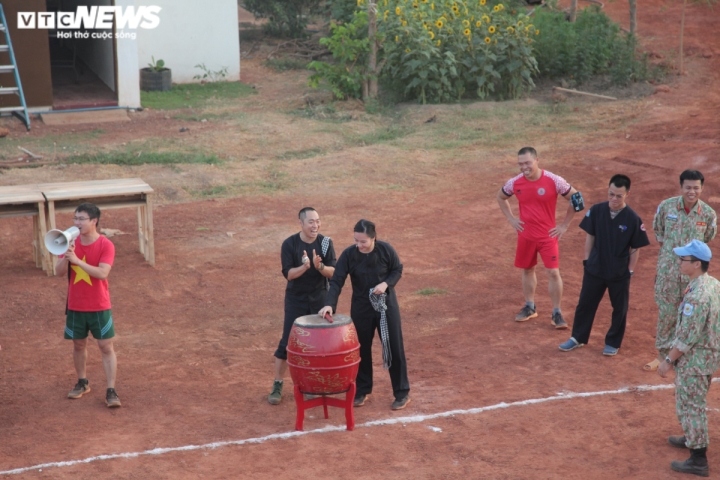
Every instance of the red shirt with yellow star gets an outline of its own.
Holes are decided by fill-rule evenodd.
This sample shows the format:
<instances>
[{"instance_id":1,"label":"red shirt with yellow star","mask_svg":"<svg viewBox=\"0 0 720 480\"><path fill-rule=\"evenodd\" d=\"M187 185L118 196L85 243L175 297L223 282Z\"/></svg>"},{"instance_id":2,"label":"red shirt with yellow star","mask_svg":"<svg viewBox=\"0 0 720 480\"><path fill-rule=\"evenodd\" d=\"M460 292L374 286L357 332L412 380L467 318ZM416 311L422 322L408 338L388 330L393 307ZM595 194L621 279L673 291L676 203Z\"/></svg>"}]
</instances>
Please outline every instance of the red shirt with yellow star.
<instances>
[{"instance_id":1,"label":"red shirt with yellow star","mask_svg":"<svg viewBox=\"0 0 720 480\"><path fill-rule=\"evenodd\" d=\"M102 280L92 277L79 266L70 264L70 276L68 292L68 309L81 312L91 312L102 311L111 309L111 305L107 280ZM113 266L115 251L114 243L102 235L90 245L82 245L80 241L75 241L75 253L78 258L92 266L99 266L100 262Z\"/></svg>"}]
</instances>

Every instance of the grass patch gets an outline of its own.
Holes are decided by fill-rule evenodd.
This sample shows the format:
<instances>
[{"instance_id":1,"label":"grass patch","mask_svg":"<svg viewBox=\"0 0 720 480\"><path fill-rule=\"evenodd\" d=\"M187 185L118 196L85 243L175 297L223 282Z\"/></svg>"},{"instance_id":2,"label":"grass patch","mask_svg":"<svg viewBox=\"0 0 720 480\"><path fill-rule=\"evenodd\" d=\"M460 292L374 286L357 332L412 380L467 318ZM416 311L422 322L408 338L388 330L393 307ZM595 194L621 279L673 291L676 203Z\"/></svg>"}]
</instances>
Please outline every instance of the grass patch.
<instances>
[{"instance_id":1,"label":"grass patch","mask_svg":"<svg viewBox=\"0 0 720 480\"><path fill-rule=\"evenodd\" d=\"M368 133L356 136L352 139L353 143L364 146L389 142L402 138L411 134L415 131L414 128L400 125L390 125L388 126L384 126Z\"/></svg>"},{"instance_id":2,"label":"grass patch","mask_svg":"<svg viewBox=\"0 0 720 480\"><path fill-rule=\"evenodd\" d=\"M315 157L321 155L325 153L324 149L319 147L304 150L288 151L283 153L276 156L277 159L282 160L305 159Z\"/></svg>"},{"instance_id":3,"label":"grass patch","mask_svg":"<svg viewBox=\"0 0 720 480\"><path fill-rule=\"evenodd\" d=\"M351 113L337 111L333 103L329 104L322 104L311 106L307 106L303 108L292 111L292 114L305 118L323 121L330 121L334 123L339 122L348 122L354 120L354 115Z\"/></svg>"},{"instance_id":4,"label":"grass patch","mask_svg":"<svg viewBox=\"0 0 720 480\"><path fill-rule=\"evenodd\" d=\"M458 110L439 115L436 123L420 126L423 134L418 140L417 147L441 150L449 150L474 145L480 145L492 147L501 147L524 142L530 132L540 131L545 134L560 133L586 133L598 130L598 125L588 119L586 110L577 112L570 108L557 109L549 105L529 105L524 101L487 104L489 108L463 107Z\"/></svg>"},{"instance_id":5,"label":"grass patch","mask_svg":"<svg viewBox=\"0 0 720 480\"><path fill-rule=\"evenodd\" d=\"M87 151L91 151L97 147L90 143L100 137L106 132L101 129L95 129L90 131L74 133L72 132L59 135L51 135L32 137L23 135L13 137L9 136L3 139L0 143L0 159L16 159L26 155L17 148L22 147L27 149L35 154L43 156L47 158L52 158L56 155L60 156L70 154L80 154Z\"/></svg>"},{"instance_id":6,"label":"grass patch","mask_svg":"<svg viewBox=\"0 0 720 480\"><path fill-rule=\"evenodd\" d=\"M266 178L256 183L264 193L273 193L287 188L287 180L288 174L271 166L268 169Z\"/></svg>"},{"instance_id":7,"label":"grass patch","mask_svg":"<svg viewBox=\"0 0 720 480\"><path fill-rule=\"evenodd\" d=\"M302 59L289 57L284 57L280 58L274 58L268 59L265 63L266 66L273 69L277 71L302 70L307 69L308 62Z\"/></svg>"},{"instance_id":8,"label":"grass patch","mask_svg":"<svg viewBox=\"0 0 720 480\"><path fill-rule=\"evenodd\" d=\"M447 291L443 289L428 287L430 288L424 288L419 290L415 292L417 295L426 296L443 295L447 293Z\"/></svg>"},{"instance_id":9,"label":"grass patch","mask_svg":"<svg viewBox=\"0 0 720 480\"><path fill-rule=\"evenodd\" d=\"M207 197L221 196L228 193L228 188L223 185L218 185L210 187L204 189L193 192L196 196Z\"/></svg>"},{"instance_id":10,"label":"grass patch","mask_svg":"<svg viewBox=\"0 0 720 480\"><path fill-rule=\"evenodd\" d=\"M124 152L116 152L78 155L65 159L65 163L72 164L103 164L126 165L161 164L167 165L172 164L218 164L222 162L216 155L212 155L197 153L173 152L138 152L126 151Z\"/></svg>"},{"instance_id":11,"label":"grass patch","mask_svg":"<svg viewBox=\"0 0 720 480\"><path fill-rule=\"evenodd\" d=\"M174 85L170 91L162 92L141 92L141 102L143 107L167 110L185 108L196 108L214 104L225 103L229 100L242 98L256 93L255 89L240 82L215 82L203 84L190 84Z\"/></svg>"}]
</instances>

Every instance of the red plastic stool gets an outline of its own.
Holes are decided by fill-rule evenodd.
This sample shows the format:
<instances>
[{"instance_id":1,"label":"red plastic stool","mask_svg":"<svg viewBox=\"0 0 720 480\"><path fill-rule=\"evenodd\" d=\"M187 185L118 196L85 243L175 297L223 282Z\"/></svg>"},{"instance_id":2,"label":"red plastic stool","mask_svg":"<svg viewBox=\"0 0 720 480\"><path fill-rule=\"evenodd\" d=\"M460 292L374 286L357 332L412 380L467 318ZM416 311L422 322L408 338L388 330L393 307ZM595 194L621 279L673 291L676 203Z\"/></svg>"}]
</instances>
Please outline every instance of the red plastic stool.
<instances>
[{"instance_id":1,"label":"red plastic stool","mask_svg":"<svg viewBox=\"0 0 720 480\"><path fill-rule=\"evenodd\" d=\"M351 382L349 388L346 392L346 396L344 400L326 396L329 394L320 394L320 396L306 401L298 385L294 385L294 395L297 408L296 425L295 427L297 431L303 431L304 414L307 409L319 406L323 406L324 414L324 418L328 420L328 406L340 407L345 409L346 422L348 431L354 430L354 417L353 404L356 391L356 387L355 382ZM313 396L318 394L309 394Z\"/></svg>"}]
</instances>

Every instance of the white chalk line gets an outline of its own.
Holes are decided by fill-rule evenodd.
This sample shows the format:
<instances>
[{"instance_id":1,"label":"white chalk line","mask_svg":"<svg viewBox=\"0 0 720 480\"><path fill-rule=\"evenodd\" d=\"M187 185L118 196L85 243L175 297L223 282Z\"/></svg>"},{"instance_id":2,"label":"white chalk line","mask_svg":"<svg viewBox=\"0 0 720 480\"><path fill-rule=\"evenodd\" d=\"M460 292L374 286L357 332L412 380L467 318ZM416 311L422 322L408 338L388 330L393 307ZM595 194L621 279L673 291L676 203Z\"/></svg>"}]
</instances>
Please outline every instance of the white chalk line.
<instances>
[{"instance_id":1,"label":"white chalk line","mask_svg":"<svg viewBox=\"0 0 720 480\"><path fill-rule=\"evenodd\" d=\"M319 429L272 434L266 436L239 440L223 441L197 445L190 445L177 447L157 448L140 452L134 452L100 455L77 460L53 462L9 470L0 471L0 475L11 475L49 468L66 467L106 460L119 459L129 459L149 455L161 455L169 453L221 448L221 447L263 443L278 439L286 439L308 435L347 430L345 426L327 426ZM553 401L630 393L674 389L674 384L663 384L659 385L642 385L634 387L625 387L620 389L591 392L565 392L550 397L531 399L507 403L503 402L493 405L468 409L458 409L433 414L409 416L370 421L356 425L356 428L401 424L418 423L434 419L465 415L471 415L518 406L534 405ZM716 378L713 382L720 380Z\"/></svg>"}]
</instances>

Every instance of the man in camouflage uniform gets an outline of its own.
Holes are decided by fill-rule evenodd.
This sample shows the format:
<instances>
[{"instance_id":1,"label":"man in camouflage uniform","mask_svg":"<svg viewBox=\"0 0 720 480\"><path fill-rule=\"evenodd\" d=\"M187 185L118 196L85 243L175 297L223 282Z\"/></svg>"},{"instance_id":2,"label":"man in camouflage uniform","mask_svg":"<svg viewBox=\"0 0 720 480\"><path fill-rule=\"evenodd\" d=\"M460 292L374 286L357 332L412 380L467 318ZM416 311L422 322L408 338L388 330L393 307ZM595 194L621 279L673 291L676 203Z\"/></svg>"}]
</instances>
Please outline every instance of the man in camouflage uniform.
<instances>
[{"instance_id":1,"label":"man in camouflage uniform","mask_svg":"<svg viewBox=\"0 0 720 480\"><path fill-rule=\"evenodd\" d=\"M708 477L709 473L706 451L709 441L706 411L706 398L713 374L720 366L720 282L707 274L712 253L706 244L694 239L688 245L674 249L681 273L690 279L677 313L677 323L671 349L657 370L663 378L671 368L675 366L676 412L685 435L668 437L668 441L673 447L690 449L691 457L684 461L673 461L670 466L674 471Z\"/></svg>"},{"instance_id":2,"label":"man in camouflage uniform","mask_svg":"<svg viewBox=\"0 0 720 480\"><path fill-rule=\"evenodd\" d=\"M678 263L672 249L684 245L694 239L707 243L715 237L717 226L717 214L711 207L699 199L704 181L702 173L695 170L685 170L680 176L681 196L669 198L660 203L653 221L655 236L661 247L658 259L655 286L655 298L659 311L656 340L658 355L657 359L645 365L644 369L648 371L655 370L671 348L677 317L677 309L689 280L680 273Z\"/></svg>"}]
</instances>

